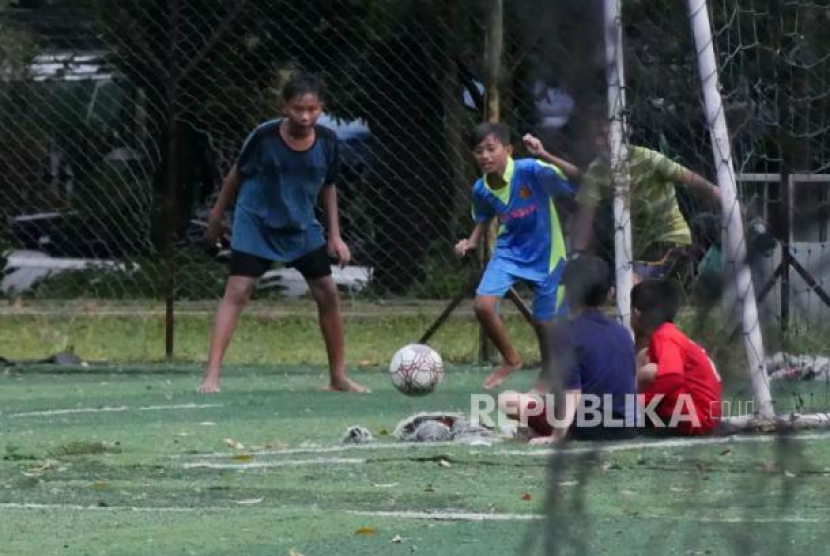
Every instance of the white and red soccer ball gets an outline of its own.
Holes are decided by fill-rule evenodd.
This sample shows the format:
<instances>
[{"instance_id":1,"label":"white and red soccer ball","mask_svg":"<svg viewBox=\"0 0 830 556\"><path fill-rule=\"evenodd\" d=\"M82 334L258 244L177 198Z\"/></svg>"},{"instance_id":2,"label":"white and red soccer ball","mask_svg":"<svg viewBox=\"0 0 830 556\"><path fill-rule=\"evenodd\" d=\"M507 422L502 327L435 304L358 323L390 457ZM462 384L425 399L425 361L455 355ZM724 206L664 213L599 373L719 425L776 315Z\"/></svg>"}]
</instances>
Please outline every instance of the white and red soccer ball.
<instances>
[{"instance_id":1,"label":"white and red soccer ball","mask_svg":"<svg viewBox=\"0 0 830 556\"><path fill-rule=\"evenodd\" d=\"M419 396L431 393L443 379L444 370L441 356L434 350L428 346L419 344L410 344L402 348L395 353L390 364L390 374L393 385L402 393L412 396Z\"/></svg>"}]
</instances>

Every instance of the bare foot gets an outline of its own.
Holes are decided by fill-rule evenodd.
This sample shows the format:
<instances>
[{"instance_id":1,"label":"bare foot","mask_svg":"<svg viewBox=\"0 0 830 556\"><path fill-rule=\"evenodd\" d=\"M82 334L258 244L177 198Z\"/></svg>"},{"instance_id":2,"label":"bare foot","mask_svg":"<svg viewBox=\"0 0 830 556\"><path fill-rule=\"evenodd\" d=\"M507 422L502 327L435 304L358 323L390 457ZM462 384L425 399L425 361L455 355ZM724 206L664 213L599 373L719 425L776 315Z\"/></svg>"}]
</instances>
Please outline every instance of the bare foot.
<instances>
[{"instance_id":1,"label":"bare foot","mask_svg":"<svg viewBox=\"0 0 830 556\"><path fill-rule=\"evenodd\" d=\"M484 388L490 390L501 384L509 375L511 373L521 368L523 363L521 359L512 363L506 361L497 369L486 378L484 382Z\"/></svg>"},{"instance_id":2,"label":"bare foot","mask_svg":"<svg viewBox=\"0 0 830 556\"><path fill-rule=\"evenodd\" d=\"M371 390L345 377L344 379L332 380L328 386L323 390L330 391L364 393L370 393Z\"/></svg>"},{"instance_id":3,"label":"bare foot","mask_svg":"<svg viewBox=\"0 0 830 556\"><path fill-rule=\"evenodd\" d=\"M202 382L197 389L197 393L202 394L206 394L219 393L221 390L219 386L219 382L218 378L205 378Z\"/></svg>"}]
</instances>

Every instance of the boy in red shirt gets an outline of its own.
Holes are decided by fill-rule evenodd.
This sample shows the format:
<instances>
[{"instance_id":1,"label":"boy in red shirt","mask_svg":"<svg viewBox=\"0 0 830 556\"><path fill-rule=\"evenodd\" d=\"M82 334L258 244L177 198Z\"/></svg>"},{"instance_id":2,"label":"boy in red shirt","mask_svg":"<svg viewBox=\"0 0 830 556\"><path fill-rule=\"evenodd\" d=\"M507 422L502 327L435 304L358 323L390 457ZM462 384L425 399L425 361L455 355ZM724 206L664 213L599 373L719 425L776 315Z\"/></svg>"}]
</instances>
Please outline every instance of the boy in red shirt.
<instances>
[{"instance_id":1,"label":"boy in red shirt","mask_svg":"<svg viewBox=\"0 0 830 556\"><path fill-rule=\"evenodd\" d=\"M646 280L636 285L631 291L632 327L637 337L637 349L646 348L638 355L637 374L637 390L643 395L647 420L655 427L666 427L673 432L683 435L701 435L713 431L719 422L721 414L721 380L714 365L703 349L683 334L673 323L680 306L679 292L673 282L666 280Z\"/></svg>"}]
</instances>

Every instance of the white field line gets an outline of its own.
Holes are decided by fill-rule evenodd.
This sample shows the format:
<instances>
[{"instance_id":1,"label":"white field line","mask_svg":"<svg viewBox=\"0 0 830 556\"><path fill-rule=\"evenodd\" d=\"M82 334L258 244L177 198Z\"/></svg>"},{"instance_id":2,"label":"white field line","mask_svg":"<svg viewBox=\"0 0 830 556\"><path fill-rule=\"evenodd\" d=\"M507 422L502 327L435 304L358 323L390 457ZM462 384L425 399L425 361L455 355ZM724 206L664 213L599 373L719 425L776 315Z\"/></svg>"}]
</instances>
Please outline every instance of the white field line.
<instances>
[{"instance_id":1,"label":"white field line","mask_svg":"<svg viewBox=\"0 0 830 556\"><path fill-rule=\"evenodd\" d=\"M660 440L648 440L633 442L598 444L571 443L566 449L556 451L562 455L579 455L589 453L608 453L626 451L715 445L735 443L771 443L780 439L775 435L753 435L746 436L709 437L695 438L676 438ZM356 451L372 451L388 449L393 450L454 448L459 449L482 450L492 446L460 444L456 443L388 443L324 446L316 446L245 452L253 456L287 456L305 454L320 454ZM493 455L550 456L555 450L549 449L493 450ZM795 434L786 437L786 441L799 441L830 440L830 432L825 433ZM200 458L227 458L232 453L224 452L215 452L200 455L186 456Z\"/></svg>"},{"instance_id":2,"label":"white field line","mask_svg":"<svg viewBox=\"0 0 830 556\"><path fill-rule=\"evenodd\" d=\"M126 406L108 407L92 408L82 408L62 409L48 410L28 412L9 414L9 417L28 417L49 416L53 416L73 414L94 413L107 413L126 412L130 410L130 408Z\"/></svg>"},{"instance_id":3,"label":"white field line","mask_svg":"<svg viewBox=\"0 0 830 556\"><path fill-rule=\"evenodd\" d=\"M771 435L734 436L718 437L686 438L680 438L652 441L586 446L571 447L557 452L561 455L576 455L599 452L608 453L623 451L647 449L659 449L727 444L738 443L744 444L765 443L772 443L780 440L779 435ZM789 435L785 438L787 442L796 441L830 440L830 433ZM545 456L552 455L555 450L549 449L532 451L512 450L505 450L500 453L503 455L522 455Z\"/></svg>"},{"instance_id":4,"label":"white field line","mask_svg":"<svg viewBox=\"0 0 830 556\"><path fill-rule=\"evenodd\" d=\"M487 513L429 511L373 511L349 510L348 514L375 517L387 517L404 519L446 521L525 521L540 520L545 518L544 514ZM709 523L824 523L830 522L830 517L820 518L808 518L796 516L788 516L769 518L743 517L739 516L727 517L669 516L640 516L639 519L662 519L676 521L689 521Z\"/></svg>"},{"instance_id":5,"label":"white field line","mask_svg":"<svg viewBox=\"0 0 830 556\"><path fill-rule=\"evenodd\" d=\"M191 409L201 409L221 407L224 404L199 404L190 403L186 404L160 405L145 406L137 408L138 411L151 411L168 410Z\"/></svg>"},{"instance_id":6,"label":"white field line","mask_svg":"<svg viewBox=\"0 0 830 556\"><path fill-rule=\"evenodd\" d=\"M52 416L74 414L99 413L112 413L127 412L133 410L127 406L113 406L111 407L85 408L74 408L47 410L9 414L8 417L29 417ZM147 406L135 408L136 411L150 411L179 410L200 409L220 407L223 404L197 404L189 403L187 404L159 405Z\"/></svg>"},{"instance_id":7,"label":"white field line","mask_svg":"<svg viewBox=\"0 0 830 556\"><path fill-rule=\"evenodd\" d=\"M491 513L460 512L458 511L389 511L359 510L348 510L347 514L371 517L386 517L402 519L421 520L448 521L472 521L476 522L491 521L529 521L540 520L546 517L542 514Z\"/></svg>"},{"instance_id":8,"label":"white field line","mask_svg":"<svg viewBox=\"0 0 830 556\"><path fill-rule=\"evenodd\" d=\"M149 513L226 512L233 509L240 511L245 510L274 511L285 510L298 513L319 514L320 510L293 508L277 508L266 506L246 505L193 507L175 507L101 506L89 505L29 503L0 503L0 510L63 510L101 512L119 512L123 511ZM531 521L544 519L544 514L488 513L449 511L402 511L346 510L351 515L416 520L449 521ZM764 524L787 523L828 523L830 517L808 517L792 516L770 517L748 517L736 516L728 517L668 516L641 516L637 519L659 519L673 521L685 521L707 523L749 523Z\"/></svg>"},{"instance_id":9,"label":"white field line","mask_svg":"<svg viewBox=\"0 0 830 556\"><path fill-rule=\"evenodd\" d=\"M262 469L294 466L317 465L333 465L362 464L366 463L367 459L357 458L328 458L322 457L318 458L299 460L291 460L260 462L253 461L251 462L227 463L200 462L184 463L181 468L188 469L233 469L237 470L256 469Z\"/></svg>"},{"instance_id":10,"label":"white field line","mask_svg":"<svg viewBox=\"0 0 830 556\"><path fill-rule=\"evenodd\" d=\"M0 510L29 509L42 510L46 509L55 510L94 511L121 511L169 513L178 513L195 512L220 508L179 507L142 507L120 506L107 506L103 507L94 505L60 504L30 503L0 503ZM226 510L229 508L221 508Z\"/></svg>"},{"instance_id":11,"label":"white field line","mask_svg":"<svg viewBox=\"0 0 830 556\"><path fill-rule=\"evenodd\" d=\"M330 446L313 446L255 451L244 452L254 456L281 456L307 454L314 454L335 453L347 451L357 451L366 450L370 451L388 449L399 450L453 446L460 446L460 444L446 443L407 443L385 442L387 443L367 444L354 444ZM194 456L204 458L225 458L232 454L228 452L213 452ZM193 457L191 456L177 456L180 457Z\"/></svg>"}]
</instances>

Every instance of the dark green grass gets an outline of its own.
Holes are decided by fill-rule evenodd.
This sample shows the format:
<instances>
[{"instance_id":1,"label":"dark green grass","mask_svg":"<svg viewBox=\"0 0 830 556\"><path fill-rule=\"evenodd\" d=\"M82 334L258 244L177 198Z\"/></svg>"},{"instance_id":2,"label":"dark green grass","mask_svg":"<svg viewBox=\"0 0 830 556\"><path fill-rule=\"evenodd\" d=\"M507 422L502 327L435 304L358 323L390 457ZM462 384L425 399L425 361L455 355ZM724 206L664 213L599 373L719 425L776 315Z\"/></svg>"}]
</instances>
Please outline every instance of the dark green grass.
<instances>
[{"instance_id":1,"label":"dark green grass","mask_svg":"<svg viewBox=\"0 0 830 556\"><path fill-rule=\"evenodd\" d=\"M764 442L734 442L683 447L653 447L563 455L562 469L552 475L548 457L517 443L475 447L445 445L409 448L359 449L321 453L317 449L336 446L348 425L361 424L374 431L377 443L393 443L389 433L400 419L421 410L469 410L469 393L478 391L486 369L451 365L439 392L424 398L406 398L393 390L382 367L370 367L354 373L376 391L368 397L317 392L326 375L320 367L229 367L222 394L205 398L194 394L199 367L155 365L67 369L37 368L9 369L0 376L0 500L1 554L221 554L288 555L291 548L306 556L369 554L517 554L531 531L550 530L571 547L584 542L585 554L784 554L826 554L830 508L830 440L802 442L785 437ZM556 525L518 520L479 523L411 519L351 512L454 512L532 515L544 513L549 484L557 485ZM106 408L120 411L34 415L38 410ZM532 371L512 376L506 387L527 388L533 381ZM319 458L358 458L365 462L326 463ZM158 408L185 404L217 405L195 409ZM230 469L191 468L204 463L231 465ZM44 507L14 508L8 504L40 504ZM245 448L228 447L224 439L232 439Z\"/></svg>"},{"instance_id":2,"label":"dark green grass","mask_svg":"<svg viewBox=\"0 0 830 556\"><path fill-rule=\"evenodd\" d=\"M41 359L60 351L72 351L86 361L146 362L163 360L165 356L164 313L122 310L116 313L98 310L91 312L69 310L65 312L0 314L0 356L13 360ZM293 311L287 314L273 314L278 308L256 306L243 316L227 355L229 364L299 364L322 365L327 362L313 304L291 305ZM400 308L398 314L380 307L374 315L362 310L346 310L344 319L348 362L353 366L370 366L388 362L397 348L417 340L435 319L441 307L431 307L429 311ZM432 344L449 361L472 361L478 356L478 327L470 309L461 308L434 337ZM179 361L202 361L206 357L213 316L209 309L196 312L182 312L176 318L175 355ZM534 331L513 312L507 312L506 319L517 348L531 360L539 358Z\"/></svg>"}]
</instances>

